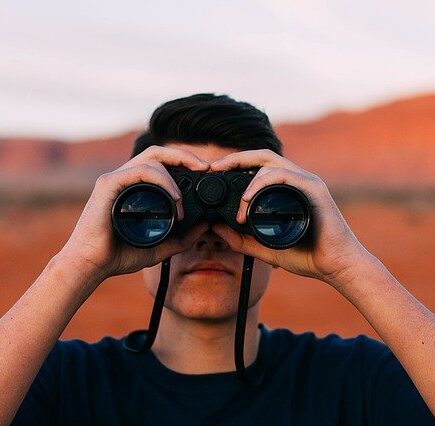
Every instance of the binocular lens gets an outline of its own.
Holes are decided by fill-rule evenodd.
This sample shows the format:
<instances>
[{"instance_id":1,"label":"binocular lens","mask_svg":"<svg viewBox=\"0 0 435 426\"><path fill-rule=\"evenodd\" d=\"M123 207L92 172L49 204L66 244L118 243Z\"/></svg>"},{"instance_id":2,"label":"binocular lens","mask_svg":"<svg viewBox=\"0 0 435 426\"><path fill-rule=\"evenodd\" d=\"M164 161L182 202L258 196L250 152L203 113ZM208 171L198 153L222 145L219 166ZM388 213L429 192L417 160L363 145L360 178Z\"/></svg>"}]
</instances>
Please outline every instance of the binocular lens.
<instances>
[{"instance_id":1,"label":"binocular lens","mask_svg":"<svg viewBox=\"0 0 435 426\"><path fill-rule=\"evenodd\" d=\"M309 203L305 196L297 189L289 186L279 185L272 185L258 192L251 202L248 212L248 219L252 228L255 237L264 245L275 249L292 247L303 236L308 227L309 222L310 210Z\"/></svg>"},{"instance_id":2,"label":"binocular lens","mask_svg":"<svg viewBox=\"0 0 435 426\"><path fill-rule=\"evenodd\" d=\"M139 247L151 247L162 241L170 231L174 222L175 212L175 207L169 194L160 188L146 184L139 184L128 188L121 193L113 207L112 216L112 221L115 229L122 238L132 245Z\"/></svg>"}]
</instances>

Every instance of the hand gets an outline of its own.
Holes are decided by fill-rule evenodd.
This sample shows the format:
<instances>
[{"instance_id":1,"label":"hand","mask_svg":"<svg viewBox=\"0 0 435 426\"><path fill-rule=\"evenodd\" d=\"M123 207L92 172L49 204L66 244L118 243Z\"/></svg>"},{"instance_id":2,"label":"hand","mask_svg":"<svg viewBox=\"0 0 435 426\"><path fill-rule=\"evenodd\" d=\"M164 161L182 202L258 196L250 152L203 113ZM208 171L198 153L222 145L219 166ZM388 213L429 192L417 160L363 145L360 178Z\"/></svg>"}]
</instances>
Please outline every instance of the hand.
<instances>
[{"instance_id":1,"label":"hand","mask_svg":"<svg viewBox=\"0 0 435 426\"><path fill-rule=\"evenodd\" d=\"M136 183L143 182L155 184L165 189L173 198L176 204L179 219L183 218L181 192L164 166L183 166L192 170L205 171L209 170L209 164L188 151L166 147L152 146L114 171L103 175L98 178L93 191L69 240L58 256L74 262L92 274L98 274L100 282L109 276L130 273L156 264L168 257L183 251L190 246L205 230L203 225L195 227L189 234L182 239L170 237L162 243L155 247L147 249L135 248L126 244L114 235L111 222L111 212L112 206L118 194L125 188Z\"/></svg>"},{"instance_id":2,"label":"hand","mask_svg":"<svg viewBox=\"0 0 435 426\"><path fill-rule=\"evenodd\" d=\"M275 250L267 248L256 241L252 236L240 234L225 225L217 224L213 226L213 231L226 241L233 250L252 256L296 274L319 279L337 287L342 280L343 274L350 272L350 268L360 257L368 254L349 228L323 181L317 176L304 170L285 158L269 150L253 150L233 153L211 164L211 171L221 171L239 168L254 168L261 167L243 194L240 204L237 220L241 224L246 222L246 213L248 205L253 196L263 187L274 184L286 184L294 186L303 191L310 201L312 208L311 238L308 244L300 244L286 250Z\"/></svg>"}]
</instances>

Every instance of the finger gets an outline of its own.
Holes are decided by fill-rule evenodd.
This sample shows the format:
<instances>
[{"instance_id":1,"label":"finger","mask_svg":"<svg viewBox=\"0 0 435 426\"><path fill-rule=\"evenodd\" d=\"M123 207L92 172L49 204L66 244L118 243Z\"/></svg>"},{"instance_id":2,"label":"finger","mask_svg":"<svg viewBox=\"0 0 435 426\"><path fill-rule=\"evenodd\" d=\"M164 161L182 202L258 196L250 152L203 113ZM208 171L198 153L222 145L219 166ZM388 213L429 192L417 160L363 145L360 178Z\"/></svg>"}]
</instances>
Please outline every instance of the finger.
<instances>
[{"instance_id":1,"label":"finger","mask_svg":"<svg viewBox=\"0 0 435 426\"><path fill-rule=\"evenodd\" d=\"M237 252L248 254L252 254L249 250L249 246L246 241L246 236L235 231L228 226L223 224L217 223L212 225L212 231L217 235L227 242L231 249Z\"/></svg>"},{"instance_id":2,"label":"finger","mask_svg":"<svg viewBox=\"0 0 435 426\"><path fill-rule=\"evenodd\" d=\"M169 178L169 173L164 173L151 166L143 164L120 170L103 175L99 177L96 184L96 188L100 191L110 191L114 200L119 193L124 189L132 185L143 182L153 184L162 188L168 192L175 202L178 214L178 219L181 220L184 216L182 205L181 193L173 180Z\"/></svg>"},{"instance_id":3,"label":"finger","mask_svg":"<svg viewBox=\"0 0 435 426\"><path fill-rule=\"evenodd\" d=\"M175 190L176 190L180 197L180 203L182 207L182 192L173 178L166 168L160 163L156 161L151 161L146 164L154 168L160 172L167 177L171 183Z\"/></svg>"},{"instance_id":4,"label":"finger","mask_svg":"<svg viewBox=\"0 0 435 426\"><path fill-rule=\"evenodd\" d=\"M289 161L285 158L277 154L270 150L264 149L260 150L251 150L233 153L226 156L210 164L211 171L221 171L240 168L245 169L266 166L285 167Z\"/></svg>"},{"instance_id":5,"label":"finger","mask_svg":"<svg viewBox=\"0 0 435 426\"><path fill-rule=\"evenodd\" d=\"M236 216L236 220L240 223L242 224L246 222L245 213L247 209L248 205L249 204L242 199L244 198L241 198L238 212ZM254 178L249 184L245 190L245 193L251 185L254 180L257 179L263 175L268 173L272 168L268 167L262 167L256 174Z\"/></svg>"},{"instance_id":6,"label":"finger","mask_svg":"<svg viewBox=\"0 0 435 426\"><path fill-rule=\"evenodd\" d=\"M155 248L158 252L158 256L162 259L184 251L192 247L199 238L206 232L209 227L208 223L201 223L190 229L187 234L180 238L170 238Z\"/></svg>"},{"instance_id":7,"label":"finger","mask_svg":"<svg viewBox=\"0 0 435 426\"><path fill-rule=\"evenodd\" d=\"M209 168L209 163L201 159L190 151L180 149L154 145L148 148L125 163L120 169L127 168L136 165L143 164L153 160L168 166L179 167L184 167L196 171L207 171Z\"/></svg>"},{"instance_id":8,"label":"finger","mask_svg":"<svg viewBox=\"0 0 435 426\"><path fill-rule=\"evenodd\" d=\"M294 186L305 192L305 189L307 185L306 181L308 177L302 174L293 172L287 169L279 168L265 168L263 173L258 173L250 183L241 198L239 208L237 215L237 221L240 223L245 223L247 210L251 201L255 194L263 188L270 185L277 184L284 184Z\"/></svg>"},{"instance_id":9,"label":"finger","mask_svg":"<svg viewBox=\"0 0 435 426\"><path fill-rule=\"evenodd\" d=\"M211 226L214 233L215 233L226 242L233 251L237 252L257 258L271 264L277 264L275 259L276 255L274 250L265 247L259 243L251 236L238 233L226 225L218 223Z\"/></svg>"}]
</instances>

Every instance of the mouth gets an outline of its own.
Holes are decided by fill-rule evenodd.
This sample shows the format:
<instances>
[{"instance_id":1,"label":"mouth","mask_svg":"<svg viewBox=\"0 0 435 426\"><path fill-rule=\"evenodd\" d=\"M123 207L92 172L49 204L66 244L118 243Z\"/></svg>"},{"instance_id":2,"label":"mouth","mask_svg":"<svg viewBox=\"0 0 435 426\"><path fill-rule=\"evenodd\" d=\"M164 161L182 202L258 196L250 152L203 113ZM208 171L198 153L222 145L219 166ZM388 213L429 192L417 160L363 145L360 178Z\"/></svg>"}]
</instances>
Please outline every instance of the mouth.
<instances>
[{"instance_id":1,"label":"mouth","mask_svg":"<svg viewBox=\"0 0 435 426\"><path fill-rule=\"evenodd\" d=\"M211 275L216 276L235 275L231 270L220 263L207 261L203 261L187 269L183 274L188 274Z\"/></svg>"},{"instance_id":2,"label":"mouth","mask_svg":"<svg viewBox=\"0 0 435 426\"><path fill-rule=\"evenodd\" d=\"M222 270L210 269L197 269L199 270L194 270L190 272L188 272L188 274L203 275L221 276L232 275L227 272Z\"/></svg>"}]
</instances>

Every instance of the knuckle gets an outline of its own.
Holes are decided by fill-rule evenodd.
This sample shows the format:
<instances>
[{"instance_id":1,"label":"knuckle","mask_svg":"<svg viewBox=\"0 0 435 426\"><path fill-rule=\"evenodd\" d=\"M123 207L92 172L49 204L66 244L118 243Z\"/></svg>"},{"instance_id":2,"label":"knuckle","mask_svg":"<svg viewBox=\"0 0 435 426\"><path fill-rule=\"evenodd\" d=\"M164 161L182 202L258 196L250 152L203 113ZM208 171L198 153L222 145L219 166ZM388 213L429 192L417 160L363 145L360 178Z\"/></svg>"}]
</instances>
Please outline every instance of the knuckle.
<instances>
[{"instance_id":1,"label":"knuckle","mask_svg":"<svg viewBox=\"0 0 435 426\"><path fill-rule=\"evenodd\" d=\"M184 148L170 148L172 149L178 154L176 155L181 155L193 157L197 157L196 156L195 154L191 152L187 149L183 147Z\"/></svg>"},{"instance_id":2,"label":"knuckle","mask_svg":"<svg viewBox=\"0 0 435 426\"><path fill-rule=\"evenodd\" d=\"M323 191L321 192L325 192L329 193L329 190L327 185L323 180L319 178L318 183L319 190Z\"/></svg>"},{"instance_id":3,"label":"knuckle","mask_svg":"<svg viewBox=\"0 0 435 426\"><path fill-rule=\"evenodd\" d=\"M236 154L240 154L238 153L232 153L228 154L221 158L223 159L230 160L230 161L235 158L237 158L236 155Z\"/></svg>"},{"instance_id":4,"label":"knuckle","mask_svg":"<svg viewBox=\"0 0 435 426\"><path fill-rule=\"evenodd\" d=\"M138 182L142 181L143 182L147 180L157 172L154 168L149 166L146 164L142 164L123 170L122 176L123 180L129 180L133 179L138 181Z\"/></svg>"},{"instance_id":5,"label":"knuckle","mask_svg":"<svg viewBox=\"0 0 435 426\"><path fill-rule=\"evenodd\" d=\"M159 161L153 160L149 160L151 161L146 161L148 162L144 164L150 167L153 167L154 169L161 170L161 171L166 170L162 163L159 162Z\"/></svg>"},{"instance_id":6,"label":"knuckle","mask_svg":"<svg viewBox=\"0 0 435 426\"><path fill-rule=\"evenodd\" d=\"M324 181L318 176L312 173L308 173L307 178L307 179L310 183L314 185L319 186L325 185Z\"/></svg>"},{"instance_id":7,"label":"knuckle","mask_svg":"<svg viewBox=\"0 0 435 426\"><path fill-rule=\"evenodd\" d=\"M256 179L255 185L257 188L264 185L265 184L270 181L270 174L271 172L268 173L268 174L260 176L257 180Z\"/></svg>"},{"instance_id":8,"label":"knuckle","mask_svg":"<svg viewBox=\"0 0 435 426\"><path fill-rule=\"evenodd\" d=\"M260 176L267 173L271 172L273 169L272 167L268 166L264 166L259 170L261 171L261 175Z\"/></svg>"},{"instance_id":9,"label":"knuckle","mask_svg":"<svg viewBox=\"0 0 435 426\"><path fill-rule=\"evenodd\" d=\"M152 156L153 156L161 152L162 149L163 148L157 145L151 145L144 151L148 154Z\"/></svg>"},{"instance_id":10,"label":"knuckle","mask_svg":"<svg viewBox=\"0 0 435 426\"><path fill-rule=\"evenodd\" d=\"M326 183L318 176L312 173L307 173L304 179L307 186L313 189L314 191L319 192L327 192L328 190Z\"/></svg>"},{"instance_id":11,"label":"knuckle","mask_svg":"<svg viewBox=\"0 0 435 426\"><path fill-rule=\"evenodd\" d=\"M265 149L261 149L261 154L267 157L274 157L276 154L272 151L269 149L263 148Z\"/></svg>"},{"instance_id":12,"label":"knuckle","mask_svg":"<svg viewBox=\"0 0 435 426\"><path fill-rule=\"evenodd\" d=\"M150 164L146 163L142 164L140 164L130 169L132 173L137 173L135 174L141 175L151 173L156 170L156 169L151 166Z\"/></svg>"},{"instance_id":13,"label":"knuckle","mask_svg":"<svg viewBox=\"0 0 435 426\"><path fill-rule=\"evenodd\" d=\"M289 170L285 168L281 167L276 167L271 170L272 173L276 175L280 175L285 176L289 174Z\"/></svg>"},{"instance_id":14,"label":"knuckle","mask_svg":"<svg viewBox=\"0 0 435 426\"><path fill-rule=\"evenodd\" d=\"M112 177L110 173L104 173L97 178L96 182L96 186L104 186L108 184L111 180L111 176Z\"/></svg>"}]
</instances>

